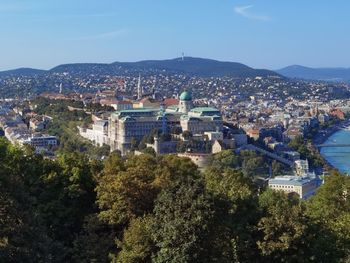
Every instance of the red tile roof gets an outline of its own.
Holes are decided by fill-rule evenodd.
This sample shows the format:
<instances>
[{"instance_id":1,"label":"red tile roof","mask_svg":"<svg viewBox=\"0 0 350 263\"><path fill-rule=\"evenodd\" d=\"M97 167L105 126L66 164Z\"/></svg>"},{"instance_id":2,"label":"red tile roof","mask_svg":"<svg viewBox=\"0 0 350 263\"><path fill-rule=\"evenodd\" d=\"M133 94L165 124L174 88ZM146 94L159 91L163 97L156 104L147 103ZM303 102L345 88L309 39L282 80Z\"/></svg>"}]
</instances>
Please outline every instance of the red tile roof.
<instances>
[{"instance_id":1,"label":"red tile roof","mask_svg":"<svg viewBox=\"0 0 350 263\"><path fill-rule=\"evenodd\" d=\"M163 101L163 102L166 107L174 105L178 105L179 104L179 100L174 98L168 98Z\"/></svg>"}]
</instances>

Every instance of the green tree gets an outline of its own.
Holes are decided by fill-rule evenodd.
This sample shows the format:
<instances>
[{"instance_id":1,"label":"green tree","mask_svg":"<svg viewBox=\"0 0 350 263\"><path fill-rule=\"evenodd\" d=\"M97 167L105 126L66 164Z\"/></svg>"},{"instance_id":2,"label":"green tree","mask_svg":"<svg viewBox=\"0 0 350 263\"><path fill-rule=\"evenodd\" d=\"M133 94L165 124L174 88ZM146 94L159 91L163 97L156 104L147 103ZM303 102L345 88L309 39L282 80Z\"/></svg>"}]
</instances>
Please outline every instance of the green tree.
<instances>
[{"instance_id":1,"label":"green tree","mask_svg":"<svg viewBox=\"0 0 350 263\"><path fill-rule=\"evenodd\" d=\"M134 151L138 149L139 142L138 142L136 138L132 137L134 138L131 138L130 145L132 146L130 146L132 151Z\"/></svg>"},{"instance_id":2,"label":"green tree","mask_svg":"<svg viewBox=\"0 0 350 263\"><path fill-rule=\"evenodd\" d=\"M321 186L316 195L309 199L306 203L307 211L306 209L307 214L311 219L314 224L318 226L318 231L325 234L322 236L329 236L333 242L329 242L328 240L322 240L327 242L329 248L323 251L324 254L332 255L335 261L345 257L350 254L350 185L350 177L342 175L337 172L333 172L330 176L325 177L325 184ZM328 250L332 247L332 251Z\"/></svg>"},{"instance_id":3,"label":"green tree","mask_svg":"<svg viewBox=\"0 0 350 263\"><path fill-rule=\"evenodd\" d=\"M289 144L289 146L300 153L301 158L309 160L310 166L317 167L324 165L324 161L322 157L316 149L313 149L311 142L309 140L308 142L304 140L303 136L296 136Z\"/></svg>"},{"instance_id":4,"label":"green tree","mask_svg":"<svg viewBox=\"0 0 350 263\"><path fill-rule=\"evenodd\" d=\"M93 212L95 197L94 189L95 183L91 169L90 163L86 156L78 153L63 154L58 159L59 169L47 173L43 179L43 189L39 196L40 204L38 208L44 220L52 231L53 236L60 240L69 241L73 240L75 233L79 232L83 224L85 216Z\"/></svg>"},{"instance_id":5,"label":"green tree","mask_svg":"<svg viewBox=\"0 0 350 263\"><path fill-rule=\"evenodd\" d=\"M30 175L23 169L31 157L29 156L26 157L20 149L11 145L4 139L0 137L0 231L0 262L42 262L47 261L50 257L51 249L50 251L51 241L47 235L45 228L38 219L34 207L35 203L35 199L30 195L25 182L26 177Z\"/></svg>"},{"instance_id":6,"label":"green tree","mask_svg":"<svg viewBox=\"0 0 350 263\"><path fill-rule=\"evenodd\" d=\"M151 147L149 147L145 148L143 151L142 149L142 153L147 154L152 156L156 156L156 154L155 150Z\"/></svg>"},{"instance_id":7,"label":"green tree","mask_svg":"<svg viewBox=\"0 0 350 263\"><path fill-rule=\"evenodd\" d=\"M246 177L239 171L228 168L221 172L218 168L212 166L207 169L204 174L206 187L207 191L213 195L215 204L216 217L215 230L211 241L218 240L216 251L220 251L222 255L227 255L224 257L219 257L212 252L212 256L221 259L217 262L230 262L234 261L247 262L256 260L257 252L256 241L254 237L257 235L255 227L259 218L256 199L256 191L253 186L252 180Z\"/></svg>"},{"instance_id":8,"label":"green tree","mask_svg":"<svg viewBox=\"0 0 350 263\"><path fill-rule=\"evenodd\" d=\"M275 160L273 161L272 162L272 172L273 176L281 175L283 173L284 169L283 165Z\"/></svg>"},{"instance_id":9,"label":"green tree","mask_svg":"<svg viewBox=\"0 0 350 263\"><path fill-rule=\"evenodd\" d=\"M154 257L154 262L205 262L209 260L206 256L207 252L206 245L210 227L213 217L213 205L209 197L205 194L204 187L197 181L193 181L175 185L161 192L157 200L154 211L154 222L152 228L152 236L158 251Z\"/></svg>"},{"instance_id":10,"label":"green tree","mask_svg":"<svg viewBox=\"0 0 350 263\"><path fill-rule=\"evenodd\" d=\"M119 157L115 156L111 159L107 160L106 166L98 180L98 185L96 189L97 193L97 203L101 211L99 215L99 218L112 224L128 224L132 218L135 218L153 210L152 209L154 200L158 192L155 186L151 185L155 178L154 172L156 169L156 159L150 155L131 156L125 163ZM111 163L116 163L116 167L111 166Z\"/></svg>"},{"instance_id":11,"label":"green tree","mask_svg":"<svg viewBox=\"0 0 350 263\"><path fill-rule=\"evenodd\" d=\"M163 155L158 158L157 163L157 168L155 171L155 178L154 185L160 189L164 189L176 183L190 181L194 179L198 179L200 176L197 166L188 158L181 158L175 155Z\"/></svg>"},{"instance_id":12,"label":"green tree","mask_svg":"<svg viewBox=\"0 0 350 263\"><path fill-rule=\"evenodd\" d=\"M25 202L25 200L18 201L13 198L11 198L9 194L5 192L1 188L0 203L0 262L44 262L50 259L50 248L49 248L51 241L46 235L45 229L40 226L40 222L36 221L35 216L29 205L21 202Z\"/></svg>"},{"instance_id":13,"label":"green tree","mask_svg":"<svg viewBox=\"0 0 350 263\"><path fill-rule=\"evenodd\" d=\"M54 241L52 245L52 258L56 260L69 260L71 255L70 249L75 236L81 229L85 216L91 213L94 209L95 195L94 191L95 183L93 178L93 174L98 168L98 164L93 164L82 154L73 153L60 156L57 161L52 161L44 159L39 155L35 155L31 149L25 149L25 153L20 155L21 160L18 160L12 169L17 171L22 177L23 187L23 191L29 195L28 201L32 204L32 209L36 219L46 231L48 237Z\"/></svg>"},{"instance_id":14,"label":"green tree","mask_svg":"<svg viewBox=\"0 0 350 263\"><path fill-rule=\"evenodd\" d=\"M183 141L179 141L178 143L177 141L176 150L176 151L180 153L184 153L186 150L188 146L188 145L187 143Z\"/></svg>"},{"instance_id":15,"label":"green tree","mask_svg":"<svg viewBox=\"0 0 350 263\"><path fill-rule=\"evenodd\" d=\"M155 250L155 247L152 238L152 231L151 227L153 218L150 216L146 216L142 217L139 217L131 221L129 227L125 231L122 240L117 242L118 247L121 251L118 253L117 257L114 257L113 262L129 263L142 262L151 262L151 257Z\"/></svg>"},{"instance_id":16,"label":"green tree","mask_svg":"<svg viewBox=\"0 0 350 263\"><path fill-rule=\"evenodd\" d=\"M242 170L245 176L252 178L259 176L266 175L267 173L267 166L265 162L264 161L263 157L259 156L255 157L244 157L242 165Z\"/></svg>"},{"instance_id":17,"label":"green tree","mask_svg":"<svg viewBox=\"0 0 350 263\"><path fill-rule=\"evenodd\" d=\"M104 223L99 220L96 214L91 215L87 216L82 230L76 237L73 243L72 261L77 263L92 262L100 263L109 262L109 257L111 253L115 252L115 247L114 243L116 232L112 227Z\"/></svg>"},{"instance_id":18,"label":"green tree","mask_svg":"<svg viewBox=\"0 0 350 263\"><path fill-rule=\"evenodd\" d=\"M306 144L305 143L303 136L299 135L300 136L297 136L292 140L289 142L288 146L296 150L302 145Z\"/></svg>"},{"instance_id":19,"label":"green tree","mask_svg":"<svg viewBox=\"0 0 350 263\"><path fill-rule=\"evenodd\" d=\"M297 198L297 197L291 199L283 192L279 192L269 189L259 196L259 204L262 210L263 214L258 223L258 229L261 233L261 237L257 243L263 257L272 262L304 262L305 247L305 244L307 228L306 220L304 215L302 206Z\"/></svg>"},{"instance_id":20,"label":"green tree","mask_svg":"<svg viewBox=\"0 0 350 263\"><path fill-rule=\"evenodd\" d=\"M213 166L221 170L223 170L227 168L239 168L240 166L240 159L238 155L235 155L233 151L231 150L224 150L214 155L212 161L211 166Z\"/></svg>"}]
</instances>

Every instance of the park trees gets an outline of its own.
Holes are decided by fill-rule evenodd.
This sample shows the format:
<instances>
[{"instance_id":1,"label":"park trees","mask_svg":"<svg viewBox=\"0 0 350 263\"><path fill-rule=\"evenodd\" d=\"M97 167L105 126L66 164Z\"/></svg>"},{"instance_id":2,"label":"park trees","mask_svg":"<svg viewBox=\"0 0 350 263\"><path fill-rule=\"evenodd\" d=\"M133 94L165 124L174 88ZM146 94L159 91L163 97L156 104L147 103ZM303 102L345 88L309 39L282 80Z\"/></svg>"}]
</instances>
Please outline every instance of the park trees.
<instances>
[{"instance_id":1,"label":"park trees","mask_svg":"<svg viewBox=\"0 0 350 263\"><path fill-rule=\"evenodd\" d=\"M336 261L350 254L350 177L341 174L337 172L332 172L331 175L326 177L324 185L321 186L316 195L306 202L306 213L311 219L313 224L317 226L317 230L321 235L322 237L317 244L319 246L318 253L322 250L323 253Z\"/></svg>"},{"instance_id":2,"label":"park trees","mask_svg":"<svg viewBox=\"0 0 350 263\"><path fill-rule=\"evenodd\" d=\"M253 178L259 175L259 170L251 170L251 177L241 169L242 161L259 157L250 152L237 155L229 150L213 156L212 164L202 173L190 159L170 155L154 156L148 154L124 157L113 153L103 162L89 159L85 154L64 153L54 161L45 159L29 148L17 148L0 138L0 262L107 262L111 260L115 262L344 262L349 252L350 229L349 178L337 173L328 176L316 195L305 202L280 192L258 188Z\"/></svg>"},{"instance_id":3,"label":"park trees","mask_svg":"<svg viewBox=\"0 0 350 263\"><path fill-rule=\"evenodd\" d=\"M259 221L257 226L261 234L261 238L257 242L262 257L269 261L294 262L303 261L304 251L302 248L305 246L307 226L306 221L300 201L295 197L290 199L285 193L271 190L266 190L259 198L259 205L262 210L262 216Z\"/></svg>"}]
</instances>

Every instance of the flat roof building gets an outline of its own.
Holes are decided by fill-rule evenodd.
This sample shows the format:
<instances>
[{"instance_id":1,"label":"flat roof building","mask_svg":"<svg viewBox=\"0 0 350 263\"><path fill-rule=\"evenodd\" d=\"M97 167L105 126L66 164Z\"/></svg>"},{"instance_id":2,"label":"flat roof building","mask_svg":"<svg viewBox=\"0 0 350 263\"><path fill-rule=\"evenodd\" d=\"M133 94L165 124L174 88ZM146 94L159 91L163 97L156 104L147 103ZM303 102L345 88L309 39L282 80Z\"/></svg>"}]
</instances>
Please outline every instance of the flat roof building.
<instances>
[{"instance_id":1,"label":"flat roof building","mask_svg":"<svg viewBox=\"0 0 350 263\"><path fill-rule=\"evenodd\" d=\"M315 194L315 193L317 189L321 184L321 180L317 177L303 176L305 177L299 176L278 176L274 178L269 180L268 184L271 189L279 191L283 191L287 193L295 193L299 195L301 200L302 199L306 199Z\"/></svg>"}]
</instances>

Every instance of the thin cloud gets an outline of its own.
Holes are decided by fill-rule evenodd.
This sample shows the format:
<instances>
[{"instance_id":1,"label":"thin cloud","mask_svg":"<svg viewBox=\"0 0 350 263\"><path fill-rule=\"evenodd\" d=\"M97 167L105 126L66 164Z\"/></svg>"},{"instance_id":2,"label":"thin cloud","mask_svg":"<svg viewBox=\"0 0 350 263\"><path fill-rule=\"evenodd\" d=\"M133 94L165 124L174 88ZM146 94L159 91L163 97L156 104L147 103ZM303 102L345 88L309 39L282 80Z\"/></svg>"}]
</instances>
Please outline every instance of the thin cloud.
<instances>
[{"instance_id":1,"label":"thin cloud","mask_svg":"<svg viewBox=\"0 0 350 263\"><path fill-rule=\"evenodd\" d=\"M250 9L254 7L253 5L249 5L247 6L236 6L234 9L235 13L244 17L248 19L258 20L263 21L268 21L272 19L269 16L259 15L249 12Z\"/></svg>"},{"instance_id":2,"label":"thin cloud","mask_svg":"<svg viewBox=\"0 0 350 263\"><path fill-rule=\"evenodd\" d=\"M96 19L107 18L112 17L117 15L114 13L96 13L94 14L57 14L48 16L36 15L31 16L32 20L35 22L45 22L58 21L63 19L67 20L86 19Z\"/></svg>"},{"instance_id":3,"label":"thin cloud","mask_svg":"<svg viewBox=\"0 0 350 263\"><path fill-rule=\"evenodd\" d=\"M97 18L112 17L118 15L115 13L92 13L80 14L76 14L72 13L74 14L57 14L52 18L57 19L63 18L68 19L85 18Z\"/></svg>"},{"instance_id":4,"label":"thin cloud","mask_svg":"<svg viewBox=\"0 0 350 263\"><path fill-rule=\"evenodd\" d=\"M109 39L123 36L124 35L129 31L125 29L120 29L118 30L107 32L102 33L93 35L84 36L72 38L69 40L94 40L105 39Z\"/></svg>"},{"instance_id":5,"label":"thin cloud","mask_svg":"<svg viewBox=\"0 0 350 263\"><path fill-rule=\"evenodd\" d=\"M19 12L28 11L29 9L29 7L24 5L14 4L13 4L4 3L0 4L0 13L15 13Z\"/></svg>"}]
</instances>

